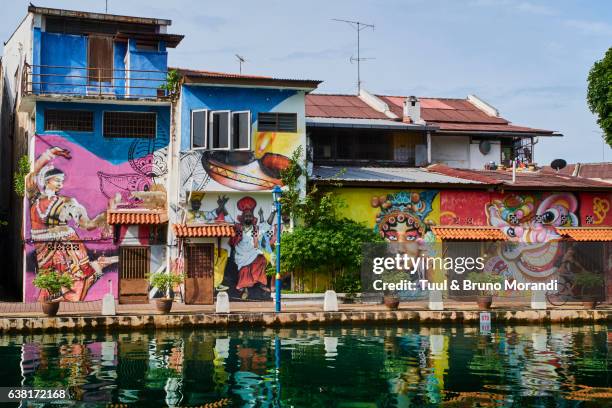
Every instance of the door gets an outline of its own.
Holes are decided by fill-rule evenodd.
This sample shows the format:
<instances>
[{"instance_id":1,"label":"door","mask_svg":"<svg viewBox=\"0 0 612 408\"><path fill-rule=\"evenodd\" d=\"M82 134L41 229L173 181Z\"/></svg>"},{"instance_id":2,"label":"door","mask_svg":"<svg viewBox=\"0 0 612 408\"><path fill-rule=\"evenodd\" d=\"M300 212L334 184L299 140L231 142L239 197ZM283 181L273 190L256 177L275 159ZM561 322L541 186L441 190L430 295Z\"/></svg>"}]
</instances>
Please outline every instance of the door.
<instances>
[{"instance_id":1,"label":"door","mask_svg":"<svg viewBox=\"0 0 612 408\"><path fill-rule=\"evenodd\" d=\"M149 288L148 277L150 269L150 248L146 246L120 246L119 273L119 304L148 303L148 290Z\"/></svg>"},{"instance_id":2,"label":"door","mask_svg":"<svg viewBox=\"0 0 612 408\"><path fill-rule=\"evenodd\" d=\"M213 280L214 258L214 244L190 244L185 246L185 268L186 272L185 285L185 303L190 304L213 304Z\"/></svg>"}]
</instances>

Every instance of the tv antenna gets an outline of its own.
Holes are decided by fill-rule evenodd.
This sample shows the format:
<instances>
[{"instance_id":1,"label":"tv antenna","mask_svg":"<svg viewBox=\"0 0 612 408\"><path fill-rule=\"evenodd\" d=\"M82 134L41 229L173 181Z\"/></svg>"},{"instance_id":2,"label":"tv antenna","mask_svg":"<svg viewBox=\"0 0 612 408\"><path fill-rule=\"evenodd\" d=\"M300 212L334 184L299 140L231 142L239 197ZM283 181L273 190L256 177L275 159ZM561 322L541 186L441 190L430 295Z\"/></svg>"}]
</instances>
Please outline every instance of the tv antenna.
<instances>
[{"instance_id":1,"label":"tv antenna","mask_svg":"<svg viewBox=\"0 0 612 408\"><path fill-rule=\"evenodd\" d=\"M108 0L105 0L105 14L108 14Z\"/></svg>"},{"instance_id":2,"label":"tv antenna","mask_svg":"<svg viewBox=\"0 0 612 408\"><path fill-rule=\"evenodd\" d=\"M239 73L242 74L242 67L243 63L247 62L247 60L242 56L238 54L235 54L235 55L239 62Z\"/></svg>"},{"instance_id":3,"label":"tv antenna","mask_svg":"<svg viewBox=\"0 0 612 408\"><path fill-rule=\"evenodd\" d=\"M353 61L357 62L357 93L359 94L361 89L360 66L360 62L362 61L374 59L375 58L360 58L360 32L367 28L371 28L373 31L375 27L374 25L358 21L347 20L343 19L335 19L334 17L333 21L342 22L346 23L356 30L357 36L357 58L351 57L350 60L352 63Z\"/></svg>"}]
</instances>

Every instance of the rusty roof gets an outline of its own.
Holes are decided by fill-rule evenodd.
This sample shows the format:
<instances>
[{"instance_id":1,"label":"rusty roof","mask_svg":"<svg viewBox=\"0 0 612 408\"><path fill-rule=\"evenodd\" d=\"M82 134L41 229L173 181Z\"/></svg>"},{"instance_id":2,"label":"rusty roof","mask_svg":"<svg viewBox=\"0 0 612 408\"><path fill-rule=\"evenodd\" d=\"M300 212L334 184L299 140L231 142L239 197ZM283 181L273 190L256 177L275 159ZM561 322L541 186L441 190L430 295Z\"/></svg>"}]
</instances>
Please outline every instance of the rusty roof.
<instances>
[{"instance_id":1,"label":"rusty roof","mask_svg":"<svg viewBox=\"0 0 612 408\"><path fill-rule=\"evenodd\" d=\"M518 188L522 189L569 190L612 190L612 186L608 183L595 180L572 176L545 172L539 170L533 171L521 169L516 171L516 181L512 183L512 169L502 170L484 170L462 169L451 168L445 165L438 164L428 166L427 170L454 177L465 178L490 184L497 185L512 189Z\"/></svg>"},{"instance_id":2,"label":"rusty roof","mask_svg":"<svg viewBox=\"0 0 612 408\"><path fill-rule=\"evenodd\" d=\"M316 88L322 81L306 79L280 78L245 74L228 73L203 70L198 70L176 67L169 67L169 70L175 70L183 77L186 84L196 84L200 83L207 84L216 84L266 86L274 86L303 89L312 90Z\"/></svg>"},{"instance_id":3,"label":"rusty roof","mask_svg":"<svg viewBox=\"0 0 612 408\"><path fill-rule=\"evenodd\" d=\"M182 224L174 224L172 227L176 236L180 238L195 237L233 237L235 234L235 229L231 224L223 223L215 223L213 224L192 225Z\"/></svg>"},{"instance_id":4,"label":"rusty roof","mask_svg":"<svg viewBox=\"0 0 612 408\"><path fill-rule=\"evenodd\" d=\"M320 94L310 94L306 96L306 117L325 117L344 118L367 119L381 119L388 120L389 118L385 114L374 109L360 98L355 95L342 95Z\"/></svg>"},{"instance_id":5,"label":"rusty roof","mask_svg":"<svg viewBox=\"0 0 612 408\"><path fill-rule=\"evenodd\" d=\"M507 133L515 135L558 135L553 131L516 125L501 117L489 115L467 99L419 97L421 105L421 118L429 125L437 127L441 132L456 133L466 132L473 133ZM368 104L357 95L331 94L311 94L306 97L306 117L334 118L389 119L388 116ZM388 105L390 111L401 121L403 116L403 107L406 96L374 95Z\"/></svg>"},{"instance_id":6,"label":"rusty roof","mask_svg":"<svg viewBox=\"0 0 612 408\"><path fill-rule=\"evenodd\" d=\"M100 13L72 10L52 8L42 7L38 7L32 4L30 4L27 11L35 14L48 15L62 17L81 18L86 19L112 21L128 23L132 23L158 25L171 25L173 21L166 19L162 19L142 17L119 15Z\"/></svg>"},{"instance_id":7,"label":"rusty roof","mask_svg":"<svg viewBox=\"0 0 612 408\"><path fill-rule=\"evenodd\" d=\"M609 181L612 181L612 162L598 162L593 163L583 163L569 164L564 168L558 171L554 170L549 166L542 167L543 172L555 174L572 175L579 177Z\"/></svg>"}]
</instances>

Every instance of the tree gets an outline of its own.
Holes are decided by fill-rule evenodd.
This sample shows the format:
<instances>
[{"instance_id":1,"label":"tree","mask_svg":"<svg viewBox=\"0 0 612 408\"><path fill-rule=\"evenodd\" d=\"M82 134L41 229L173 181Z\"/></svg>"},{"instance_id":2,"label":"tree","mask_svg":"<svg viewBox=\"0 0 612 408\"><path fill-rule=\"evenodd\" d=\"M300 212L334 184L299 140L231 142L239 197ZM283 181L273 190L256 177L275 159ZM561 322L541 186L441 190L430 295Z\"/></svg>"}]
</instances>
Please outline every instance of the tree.
<instances>
[{"instance_id":1,"label":"tree","mask_svg":"<svg viewBox=\"0 0 612 408\"><path fill-rule=\"evenodd\" d=\"M603 59L595 62L589 73L588 79L587 102L590 110L598 116L597 123L604 132L604 138L607 144L612 146L612 47L607 50Z\"/></svg>"}]
</instances>

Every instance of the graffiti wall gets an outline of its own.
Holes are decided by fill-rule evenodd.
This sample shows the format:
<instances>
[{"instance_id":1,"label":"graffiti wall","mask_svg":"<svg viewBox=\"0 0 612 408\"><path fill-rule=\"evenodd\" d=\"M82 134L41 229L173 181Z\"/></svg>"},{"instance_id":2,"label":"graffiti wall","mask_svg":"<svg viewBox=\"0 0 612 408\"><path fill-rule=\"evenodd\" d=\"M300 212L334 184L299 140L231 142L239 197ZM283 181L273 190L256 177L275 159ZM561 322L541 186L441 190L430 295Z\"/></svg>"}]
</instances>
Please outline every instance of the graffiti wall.
<instances>
[{"instance_id":1,"label":"graffiti wall","mask_svg":"<svg viewBox=\"0 0 612 408\"><path fill-rule=\"evenodd\" d=\"M38 102L36 112L36 134L34 138L34 154L31 171L26 178L26 221L24 227L24 235L26 246L26 272L24 276L24 299L29 303L46 296L47 292L36 289L32 282L37 273L44 270L55 270L72 278L72 289L62 289L64 299L69 301L100 300L109 290L109 281L117 295L118 246L122 240L115 240L114 231L106 222L106 211L111 200L136 204L141 200L134 193L151 189L153 185L164 185L167 173L166 160L169 130L169 108L130 107L130 110L149 110L157 112L157 135L156 139L104 138L101 132L102 114L104 110L119 110L116 105L58 104ZM76 132L44 131L44 111L49 108L89 110L94 111L94 132Z\"/></svg>"},{"instance_id":2,"label":"graffiti wall","mask_svg":"<svg viewBox=\"0 0 612 408\"><path fill-rule=\"evenodd\" d=\"M185 213L185 223L190 226L204 225L212 223L228 223L235 229L235 236L222 238L214 242L216 246L213 277L215 292L226 291L232 300L270 300L271 283L267 273L275 264L275 252L276 235L278 226L271 193L245 195L233 193L219 193L208 192L190 194L189 206Z\"/></svg>"},{"instance_id":3,"label":"graffiti wall","mask_svg":"<svg viewBox=\"0 0 612 408\"><path fill-rule=\"evenodd\" d=\"M185 191L258 191L271 190L275 185L280 184L280 171L289 165L289 159L297 147L305 145L304 94L293 90L219 87L200 87L184 86L182 91L181 124L180 185L181 200L185 200ZM192 149L191 142L192 138L191 111L201 109L240 112L250 112L251 124L250 150L212 150ZM258 130L258 115L261 112L297 113L297 132L267 132Z\"/></svg>"}]
</instances>

